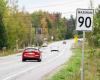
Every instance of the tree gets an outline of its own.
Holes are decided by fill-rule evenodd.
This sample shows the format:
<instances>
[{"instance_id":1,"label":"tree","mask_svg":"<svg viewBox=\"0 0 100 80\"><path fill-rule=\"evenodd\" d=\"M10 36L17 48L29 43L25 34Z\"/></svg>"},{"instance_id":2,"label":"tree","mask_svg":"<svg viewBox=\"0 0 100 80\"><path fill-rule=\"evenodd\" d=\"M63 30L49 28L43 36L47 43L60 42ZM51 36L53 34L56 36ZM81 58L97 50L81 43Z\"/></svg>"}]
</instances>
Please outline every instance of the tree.
<instances>
[{"instance_id":1,"label":"tree","mask_svg":"<svg viewBox=\"0 0 100 80\"><path fill-rule=\"evenodd\" d=\"M94 15L94 25L93 29L94 27L93 32L85 33L87 34L86 37L88 42L91 47L100 47L100 4L97 10L96 8L96 11Z\"/></svg>"},{"instance_id":2,"label":"tree","mask_svg":"<svg viewBox=\"0 0 100 80\"><path fill-rule=\"evenodd\" d=\"M72 16L71 14L70 19L67 20L67 36L65 37L70 38L74 37L73 36L73 34L75 30L75 19L73 18L73 14Z\"/></svg>"},{"instance_id":3,"label":"tree","mask_svg":"<svg viewBox=\"0 0 100 80\"><path fill-rule=\"evenodd\" d=\"M6 6L6 1L4 0L0 0L0 49L2 49L2 48L7 46L7 39L6 32L3 20L3 16L5 12Z\"/></svg>"}]
</instances>

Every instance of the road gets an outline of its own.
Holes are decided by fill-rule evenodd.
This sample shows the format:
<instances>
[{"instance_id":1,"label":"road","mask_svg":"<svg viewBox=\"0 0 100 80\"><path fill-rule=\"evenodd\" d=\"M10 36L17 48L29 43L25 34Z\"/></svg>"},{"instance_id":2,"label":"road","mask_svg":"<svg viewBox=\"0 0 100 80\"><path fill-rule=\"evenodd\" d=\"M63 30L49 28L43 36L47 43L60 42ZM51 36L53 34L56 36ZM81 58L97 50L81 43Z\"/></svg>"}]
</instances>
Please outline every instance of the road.
<instances>
[{"instance_id":1,"label":"road","mask_svg":"<svg viewBox=\"0 0 100 80\"><path fill-rule=\"evenodd\" d=\"M74 40L66 40L67 44L63 44L62 41L52 43L49 45L48 46L48 47L41 48L42 52L43 50L42 57L42 62L31 61L23 62L21 60L21 55L22 53L17 54L5 57L0 57L0 80L41 80L43 76L50 72L51 71L55 69L62 64L67 61L68 61L72 54L71 51L71 49L70 49L72 45L73 41ZM55 45L59 47L59 52L51 52L50 50L52 46L56 46Z\"/></svg>"}]
</instances>

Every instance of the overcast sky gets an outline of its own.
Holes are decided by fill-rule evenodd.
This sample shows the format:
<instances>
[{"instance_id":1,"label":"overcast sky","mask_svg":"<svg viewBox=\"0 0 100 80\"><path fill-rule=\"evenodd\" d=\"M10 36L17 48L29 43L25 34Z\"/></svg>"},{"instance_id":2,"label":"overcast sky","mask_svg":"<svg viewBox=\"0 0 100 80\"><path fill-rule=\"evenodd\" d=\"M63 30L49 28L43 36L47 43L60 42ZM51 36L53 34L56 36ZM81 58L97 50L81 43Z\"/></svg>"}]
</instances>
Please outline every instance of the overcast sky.
<instances>
[{"instance_id":1,"label":"overcast sky","mask_svg":"<svg viewBox=\"0 0 100 80\"><path fill-rule=\"evenodd\" d=\"M62 16L64 16L68 18L70 15L71 14L73 14L75 17L76 11L76 9L79 8L89 8L90 6L90 0L19 0L18 5L19 5L19 9L23 9L21 8L25 7L25 11L27 11L31 13L35 11L41 10L45 11L54 12L61 12L62 14ZM93 5L95 8L99 5L97 4L100 4L100 0L92 0L93 1Z\"/></svg>"}]
</instances>

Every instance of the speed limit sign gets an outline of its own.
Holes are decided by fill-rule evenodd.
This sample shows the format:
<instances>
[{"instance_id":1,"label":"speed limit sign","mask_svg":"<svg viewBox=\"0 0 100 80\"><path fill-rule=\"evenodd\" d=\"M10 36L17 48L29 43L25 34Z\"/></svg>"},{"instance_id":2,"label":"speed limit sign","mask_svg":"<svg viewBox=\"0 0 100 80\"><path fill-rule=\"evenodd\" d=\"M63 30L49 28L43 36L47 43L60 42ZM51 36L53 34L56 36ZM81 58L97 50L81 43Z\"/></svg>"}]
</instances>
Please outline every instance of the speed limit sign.
<instances>
[{"instance_id":1,"label":"speed limit sign","mask_svg":"<svg viewBox=\"0 0 100 80\"><path fill-rule=\"evenodd\" d=\"M76 22L76 30L81 31L92 31L93 23L93 11L94 13L93 9L77 9L76 12L76 19L77 17Z\"/></svg>"}]
</instances>

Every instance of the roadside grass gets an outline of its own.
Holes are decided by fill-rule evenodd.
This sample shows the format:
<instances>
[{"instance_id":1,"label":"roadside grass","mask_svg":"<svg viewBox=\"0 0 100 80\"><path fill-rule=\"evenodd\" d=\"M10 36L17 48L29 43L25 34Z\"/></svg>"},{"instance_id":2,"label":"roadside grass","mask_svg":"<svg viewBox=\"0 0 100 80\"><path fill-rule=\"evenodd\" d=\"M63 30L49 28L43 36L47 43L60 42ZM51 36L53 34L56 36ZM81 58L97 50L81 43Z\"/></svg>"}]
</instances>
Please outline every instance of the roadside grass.
<instances>
[{"instance_id":1,"label":"roadside grass","mask_svg":"<svg viewBox=\"0 0 100 80\"><path fill-rule=\"evenodd\" d=\"M79 69L80 69L80 65L81 65L81 49L80 48L72 50L74 51L75 54L71 57L71 59L69 60L70 61L64 64L63 66L63 68L60 69L56 74L53 75L52 77L48 77L46 80L80 80L80 72ZM76 77L77 76L77 77ZM75 79L76 78L76 79Z\"/></svg>"},{"instance_id":2,"label":"roadside grass","mask_svg":"<svg viewBox=\"0 0 100 80\"><path fill-rule=\"evenodd\" d=\"M70 62L67 62L63 65L61 69L56 72L56 73L49 77L49 75L46 79L45 77L45 80L81 80L81 70L80 72L81 66L81 48L79 48L71 50L73 51L73 55L69 61ZM96 49L90 48L87 46L85 46L85 54L84 59L85 57L84 62L84 80L100 80L100 48L94 48Z\"/></svg>"},{"instance_id":3,"label":"roadside grass","mask_svg":"<svg viewBox=\"0 0 100 80\"><path fill-rule=\"evenodd\" d=\"M0 51L0 57L5 56L6 56L17 53L17 51L15 50L3 50L5 51Z\"/></svg>"},{"instance_id":4,"label":"roadside grass","mask_svg":"<svg viewBox=\"0 0 100 80\"><path fill-rule=\"evenodd\" d=\"M100 80L100 49L98 48L95 49L91 48L87 48L89 49L85 50L85 80Z\"/></svg>"}]
</instances>

